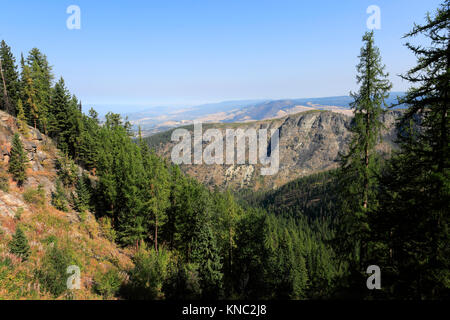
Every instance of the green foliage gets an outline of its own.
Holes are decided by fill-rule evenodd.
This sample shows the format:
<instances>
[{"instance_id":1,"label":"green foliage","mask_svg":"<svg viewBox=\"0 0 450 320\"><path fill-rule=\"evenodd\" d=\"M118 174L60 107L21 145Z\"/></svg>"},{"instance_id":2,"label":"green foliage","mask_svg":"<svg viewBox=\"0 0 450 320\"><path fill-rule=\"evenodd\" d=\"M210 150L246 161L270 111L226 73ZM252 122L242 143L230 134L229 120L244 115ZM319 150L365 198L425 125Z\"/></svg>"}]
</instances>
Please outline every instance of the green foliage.
<instances>
[{"instance_id":1,"label":"green foliage","mask_svg":"<svg viewBox=\"0 0 450 320\"><path fill-rule=\"evenodd\" d=\"M107 217L103 217L98 220L102 231L103 236L104 236L111 241L116 241L117 237L117 233L115 229L113 228L111 219Z\"/></svg>"},{"instance_id":2,"label":"green foliage","mask_svg":"<svg viewBox=\"0 0 450 320\"><path fill-rule=\"evenodd\" d=\"M50 235L48 236L42 241L43 243L48 245L53 244L51 243L57 244L57 240L58 240L56 236L54 235Z\"/></svg>"},{"instance_id":3,"label":"green foliage","mask_svg":"<svg viewBox=\"0 0 450 320\"><path fill-rule=\"evenodd\" d=\"M127 297L132 299L147 300L160 299L164 298L164 294L162 290L164 282L168 277L168 267L170 263L171 256L170 252L161 247L157 253L154 248L148 250L144 244L135 255L133 258L134 268L130 273L130 282L126 290Z\"/></svg>"},{"instance_id":4,"label":"green foliage","mask_svg":"<svg viewBox=\"0 0 450 320\"><path fill-rule=\"evenodd\" d=\"M373 259L382 262L387 276L383 282L383 296L390 298L413 299L448 299L450 295L450 218L449 214L450 200L450 171L449 124L450 42L449 28L450 20L450 0L445 0L433 16L427 15L425 25L415 25L412 31L406 35L411 42L416 35L423 37L427 44L418 46L408 42L406 46L417 56L417 64L402 77L413 84L401 102L409 106L398 124L398 137L401 149L390 160L381 180L380 208L373 216L370 222L373 230L371 239L376 250Z\"/></svg>"},{"instance_id":5,"label":"green foliage","mask_svg":"<svg viewBox=\"0 0 450 320\"><path fill-rule=\"evenodd\" d=\"M30 247L28 243L28 241L24 233L21 228L17 225L15 233L13 236L12 240L8 244L10 252L16 255L24 260L24 261L27 260L31 252L30 251Z\"/></svg>"},{"instance_id":6,"label":"green foliage","mask_svg":"<svg viewBox=\"0 0 450 320\"><path fill-rule=\"evenodd\" d=\"M23 193L23 197L25 201L25 202L36 205L41 207L45 206L45 190L44 190L42 185L37 185L39 186L35 189L30 187L26 189Z\"/></svg>"},{"instance_id":7,"label":"green foliage","mask_svg":"<svg viewBox=\"0 0 450 320\"><path fill-rule=\"evenodd\" d=\"M17 113L17 119L19 130L20 133L27 137L29 136L29 130L23 106L22 101L20 98L17 103L17 109L16 107Z\"/></svg>"},{"instance_id":8,"label":"green foliage","mask_svg":"<svg viewBox=\"0 0 450 320\"><path fill-rule=\"evenodd\" d=\"M67 212L69 209L67 198L65 192L65 191L60 180L58 180L60 179L56 180L55 190L52 194L52 198L51 202L53 206L57 209L61 211Z\"/></svg>"},{"instance_id":9,"label":"green foliage","mask_svg":"<svg viewBox=\"0 0 450 320\"><path fill-rule=\"evenodd\" d=\"M14 180L17 181L18 185L21 186L23 185L27 178L26 173L27 164L28 160L27 155L23 147L19 134L16 133L13 138L12 143L9 162L9 167L8 171L12 174Z\"/></svg>"},{"instance_id":10,"label":"green foliage","mask_svg":"<svg viewBox=\"0 0 450 320\"><path fill-rule=\"evenodd\" d=\"M13 115L17 114L15 108L16 104L20 97L20 87L19 74L17 70L16 61L11 51L11 48L2 40L0 44L0 57L2 69L2 74L4 79L0 79L1 83L2 90L0 90L0 109L5 111ZM6 85L6 88L3 88L3 80ZM5 98L4 93L6 89L7 96Z\"/></svg>"},{"instance_id":11,"label":"green foliage","mask_svg":"<svg viewBox=\"0 0 450 320\"><path fill-rule=\"evenodd\" d=\"M363 37L364 44L359 57L360 61L357 67L357 82L360 86L359 91L351 94L354 100L351 105L354 112L354 117L351 129L353 136L347 153L341 156L340 168L337 173L338 184L340 192L338 201L339 201L338 229L334 240L335 250L338 254L341 262L349 266L349 278L354 278L353 274L364 275L371 252L368 239L370 231L368 221L368 215L378 208L377 194L378 190L378 178L380 171L380 160L375 148L379 142L382 126L381 117L385 111L385 100L389 95L389 90L393 87L388 79L388 73L384 72L385 67L382 63L379 50L374 44L374 31L366 33ZM364 291L366 287L364 282L358 281L358 290Z\"/></svg>"},{"instance_id":12,"label":"green foliage","mask_svg":"<svg viewBox=\"0 0 450 320\"><path fill-rule=\"evenodd\" d=\"M211 227L207 225L203 225L197 235L193 240L191 260L199 265L198 272L201 280L200 281L202 292L202 298L215 299L221 297L222 281L223 275L221 271L222 267L221 259Z\"/></svg>"},{"instance_id":13,"label":"green foliage","mask_svg":"<svg viewBox=\"0 0 450 320\"><path fill-rule=\"evenodd\" d=\"M95 292L101 295L106 299L110 299L117 295L121 287L123 281L121 276L117 270L112 268L107 271L108 272L102 273L97 275L95 279L94 288Z\"/></svg>"},{"instance_id":14,"label":"green foliage","mask_svg":"<svg viewBox=\"0 0 450 320\"><path fill-rule=\"evenodd\" d=\"M248 206L259 207L264 208L268 211L287 218L297 218L304 216L312 220L320 220L330 222L334 221L337 215L338 209L336 204L339 192L336 170L331 170L314 174L296 179L276 189L265 192L256 192L252 190L248 190L240 191L238 195L239 200Z\"/></svg>"},{"instance_id":15,"label":"green foliage","mask_svg":"<svg viewBox=\"0 0 450 320\"><path fill-rule=\"evenodd\" d=\"M24 211L25 210L21 207L20 207L18 208L17 209L15 215L15 219L18 220L20 220Z\"/></svg>"},{"instance_id":16,"label":"green foliage","mask_svg":"<svg viewBox=\"0 0 450 320\"><path fill-rule=\"evenodd\" d=\"M199 265L195 263L183 263L180 258L171 263L169 269L169 275L163 285L163 290L167 299L176 300L187 300L200 299L202 296L201 279L199 275Z\"/></svg>"},{"instance_id":17,"label":"green foliage","mask_svg":"<svg viewBox=\"0 0 450 320\"><path fill-rule=\"evenodd\" d=\"M60 296L67 291L67 280L69 276L67 273L67 267L71 265L76 265L72 254L70 250L66 248L60 248L55 241L48 246L40 268L36 272L36 277L42 288L52 294L55 298Z\"/></svg>"},{"instance_id":18,"label":"green foliage","mask_svg":"<svg viewBox=\"0 0 450 320\"><path fill-rule=\"evenodd\" d=\"M30 50L25 62L22 57L22 69L23 73L22 78L22 82L25 82L26 92L29 98L28 108L29 120L32 125L45 133L48 133L49 121L52 117L54 113L50 109L51 93L52 89L51 88L53 77L52 71L45 55L40 52L36 47Z\"/></svg>"},{"instance_id":19,"label":"green foliage","mask_svg":"<svg viewBox=\"0 0 450 320\"><path fill-rule=\"evenodd\" d=\"M83 176L79 177L76 186L76 196L73 197L74 208L80 213L84 213L86 211L90 209L90 201L91 195L90 191L88 187L89 182L89 178L85 175L81 175Z\"/></svg>"},{"instance_id":20,"label":"green foliage","mask_svg":"<svg viewBox=\"0 0 450 320\"><path fill-rule=\"evenodd\" d=\"M418 64L403 77L415 85L401 102L409 107L398 125L400 152L386 163L375 150L379 142L386 97L391 87L371 31L365 34L357 68L358 92L352 93L354 117L351 129L353 135L349 150L341 159L340 169L298 179L269 192L247 191L235 196L230 192L211 191L150 151L171 135L169 131L146 138L131 139L131 125L118 114L108 113L102 125L93 108L85 115L77 98L68 91L62 78L52 87L53 74L45 55L35 48L30 51L26 60L22 57L20 82L11 49L2 41L0 55L7 81L7 98L0 89L0 108L17 115L21 132L25 135L25 121L51 136L63 153L57 161L58 179L52 201L54 206L63 211L70 209L65 193L72 194L73 206L80 214L89 209L96 213L103 236L124 246L135 246L138 250L133 258L134 267L129 273L130 281L121 288L122 279L116 268L96 276L94 290L106 298L118 296L135 299L213 299L217 298L250 299L318 299L336 297L430 299L448 297L450 292L449 229L449 172L448 127L449 40L448 36L449 0L445 0L434 17L427 17L426 26L416 26L408 36L425 35L431 42L429 47L408 46L418 57ZM36 276L43 288L58 297L66 291L66 269L74 260L69 250L58 246L54 235L42 241L49 245ZM24 184L27 159L19 135L14 136L9 171L19 185ZM383 271L383 290L367 292L365 270L368 264L380 265ZM24 190L25 202L45 205L45 192L40 188ZM26 239L19 227L10 245L21 256L27 255ZM77 164L90 171L92 182L85 176L79 177ZM8 177L0 173L0 189L8 190ZM3 270L11 267L5 259Z\"/></svg>"},{"instance_id":21,"label":"green foliage","mask_svg":"<svg viewBox=\"0 0 450 320\"><path fill-rule=\"evenodd\" d=\"M71 159L66 155L61 155L57 158L56 163L56 167L59 180L63 183L64 186L71 187L75 185L78 180L78 170L76 165L72 159Z\"/></svg>"},{"instance_id":22,"label":"green foliage","mask_svg":"<svg viewBox=\"0 0 450 320\"><path fill-rule=\"evenodd\" d=\"M10 257L5 257L3 258L4 257L0 258L0 270L2 267L6 267L6 268L11 270L13 267L12 261Z\"/></svg>"}]
</instances>

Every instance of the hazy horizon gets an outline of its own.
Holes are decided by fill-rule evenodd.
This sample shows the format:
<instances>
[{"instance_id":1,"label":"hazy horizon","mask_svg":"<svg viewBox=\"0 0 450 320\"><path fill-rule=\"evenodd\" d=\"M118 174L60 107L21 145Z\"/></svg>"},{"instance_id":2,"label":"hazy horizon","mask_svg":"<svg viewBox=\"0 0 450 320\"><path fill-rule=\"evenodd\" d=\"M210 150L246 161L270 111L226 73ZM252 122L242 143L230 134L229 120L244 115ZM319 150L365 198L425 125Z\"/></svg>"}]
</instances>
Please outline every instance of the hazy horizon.
<instances>
[{"instance_id":1,"label":"hazy horizon","mask_svg":"<svg viewBox=\"0 0 450 320\"><path fill-rule=\"evenodd\" d=\"M366 21L370 15L366 11L369 6L375 4L380 7L381 29L375 31L375 40L394 86L392 91L405 91L409 85L398 77L415 64L415 58L404 45L402 37L414 24L424 22L424 12L431 11L439 4L438 0L411 3L405 0L389 1L306 2L302 1L230 1L224 2L198 1L194 3L186 1L133 1L133 6L125 6L115 2L91 1L79 0L76 4L80 9L80 30L69 30L66 25L68 1L55 2L46 0L37 3L21 0L5 2L2 6L3 17L0 23L0 39L4 39L12 48L17 61L33 47L37 47L49 58L56 79L63 75L68 88L87 106L110 106L129 106L124 112L133 112L157 106L192 106L223 101L250 99L277 100L292 97L317 97L342 96L357 88L355 73L362 36L367 29Z\"/></svg>"},{"instance_id":2,"label":"hazy horizon","mask_svg":"<svg viewBox=\"0 0 450 320\"><path fill-rule=\"evenodd\" d=\"M160 109L167 109L164 111L175 111L185 109L201 107L206 107L209 105L218 105L228 103L242 103L243 106L247 103L260 103L266 101L296 100L320 99L333 98L349 97L349 95L335 95L331 96L305 97L289 97L269 99L235 99L220 101L208 101L192 104L184 104L162 105L117 103L105 104L86 104L82 102L83 112L87 113L92 106L100 115L104 115L109 112L119 113L123 115L143 112ZM406 91L391 91L390 94L402 94Z\"/></svg>"}]
</instances>

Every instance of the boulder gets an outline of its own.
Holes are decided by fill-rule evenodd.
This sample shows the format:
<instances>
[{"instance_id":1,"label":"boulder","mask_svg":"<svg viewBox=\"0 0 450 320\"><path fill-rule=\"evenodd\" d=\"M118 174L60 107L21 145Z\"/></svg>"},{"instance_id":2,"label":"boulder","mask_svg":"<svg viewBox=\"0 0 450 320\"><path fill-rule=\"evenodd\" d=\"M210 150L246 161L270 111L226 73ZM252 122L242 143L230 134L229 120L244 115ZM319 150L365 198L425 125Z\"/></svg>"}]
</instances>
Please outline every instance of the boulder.
<instances>
[{"instance_id":1,"label":"boulder","mask_svg":"<svg viewBox=\"0 0 450 320\"><path fill-rule=\"evenodd\" d=\"M24 144L24 148L27 152L31 152L36 153L37 149L37 145L34 142L30 141L25 141Z\"/></svg>"}]
</instances>

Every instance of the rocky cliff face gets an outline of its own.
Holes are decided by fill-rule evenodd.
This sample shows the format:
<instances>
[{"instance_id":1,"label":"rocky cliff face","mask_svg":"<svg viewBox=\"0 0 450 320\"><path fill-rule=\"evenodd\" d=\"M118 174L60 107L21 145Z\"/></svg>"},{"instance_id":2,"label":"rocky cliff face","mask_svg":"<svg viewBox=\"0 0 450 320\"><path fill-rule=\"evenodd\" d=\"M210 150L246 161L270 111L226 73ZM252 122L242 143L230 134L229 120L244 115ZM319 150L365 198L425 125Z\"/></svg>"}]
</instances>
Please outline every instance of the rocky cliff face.
<instances>
[{"instance_id":1,"label":"rocky cliff face","mask_svg":"<svg viewBox=\"0 0 450 320\"><path fill-rule=\"evenodd\" d=\"M25 188L30 187L36 187L40 184L43 186L47 193L51 193L54 189L54 185L52 181L56 176L55 161L57 154L57 149L52 140L32 127L28 127L29 133L27 137L21 135L21 140L27 153L29 159L27 172L28 178L24 186ZM15 133L19 133L17 122L15 118L1 111L0 112L0 165L7 166L9 161L12 138Z\"/></svg>"},{"instance_id":2,"label":"rocky cliff face","mask_svg":"<svg viewBox=\"0 0 450 320\"><path fill-rule=\"evenodd\" d=\"M204 126L203 131L211 127L218 128L225 137L225 130L241 128L245 130L250 128L257 129L279 129L280 136L279 147L279 169L277 174L264 176L261 175L261 164L224 165L180 165L184 171L209 186L230 187L248 187L256 189L276 188L296 178L337 167L339 153L346 150L351 138L350 128L352 117L339 113L327 111L308 111L277 119L246 123L221 124ZM379 152L388 155L395 145L395 119L400 116L401 111L389 111L382 119L386 128L382 133L383 141L378 147ZM153 136L148 138L150 146L155 148L158 154L170 159L171 151L176 143L169 140L171 136L168 131L167 133ZM192 131L192 127L187 127L188 130ZM209 143L203 142L204 147Z\"/></svg>"}]
</instances>

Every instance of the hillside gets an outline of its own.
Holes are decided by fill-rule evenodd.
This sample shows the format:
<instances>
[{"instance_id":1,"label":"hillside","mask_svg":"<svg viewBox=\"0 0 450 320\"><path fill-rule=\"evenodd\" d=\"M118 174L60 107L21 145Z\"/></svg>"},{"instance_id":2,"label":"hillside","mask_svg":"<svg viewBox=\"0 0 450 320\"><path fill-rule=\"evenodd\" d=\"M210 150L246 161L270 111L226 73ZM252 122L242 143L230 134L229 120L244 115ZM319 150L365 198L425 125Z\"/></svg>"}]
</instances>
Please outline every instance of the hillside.
<instances>
[{"instance_id":1,"label":"hillside","mask_svg":"<svg viewBox=\"0 0 450 320\"><path fill-rule=\"evenodd\" d=\"M271 119L275 119L305 111L318 110L327 110L348 115L352 115L350 105L354 98L348 96L337 96L335 97L309 98L293 99L229 101L182 108L183 107L155 107L139 112L135 112L124 114L135 128L140 127L144 136L146 136L167 130L178 126L192 124L194 120L204 123L222 123L245 122ZM397 97L403 96L404 92L391 92L389 96L386 100L386 105L392 105L398 103Z\"/></svg>"},{"instance_id":2,"label":"hillside","mask_svg":"<svg viewBox=\"0 0 450 320\"><path fill-rule=\"evenodd\" d=\"M6 172L8 161L10 157L11 142L14 134L19 132L16 119L0 110L0 174L1 178L0 185L0 299L51 299L55 298L92 299L111 298L107 289L105 274L115 274L120 277L121 272L132 267L130 251L118 248L111 239L109 230L106 225L99 224L91 212L78 213L71 209L66 212L57 210L51 204L52 193L55 192L55 182L61 169L57 169L59 154L52 140L31 127L27 127L31 133L27 137L20 135L28 157L27 182L19 188ZM19 226L24 232L30 246L31 254L27 260L23 261L8 250L8 244ZM66 280L70 275L65 272L68 265L77 265L81 272L81 289L69 292L65 290ZM79 175L82 168L76 167Z\"/></svg>"},{"instance_id":3,"label":"hillside","mask_svg":"<svg viewBox=\"0 0 450 320\"><path fill-rule=\"evenodd\" d=\"M209 186L229 187L260 189L273 189L297 178L337 167L338 154L346 149L350 140L350 128L352 117L344 114L329 111L317 110L312 110L291 115L276 119L243 123L232 123L208 124L203 126L203 130L213 127L221 130L224 136L226 128L258 129L262 128L273 129L279 129L280 135L280 166L277 174L270 176L264 176L260 175L261 164L227 165L181 165L182 169L188 174L195 177L203 183ZM386 113L382 120L386 128L383 133L383 141L377 148L382 154L388 154L395 145L395 120L402 112L395 110ZM169 159L172 149L176 143L171 141L171 134L174 130L171 130L145 138L150 147L155 149L158 154ZM192 132L192 126L185 126L185 128Z\"/></svg>"},{"instance_id":4,"label":"hillside","mask_svg":"<svg viewBox=\"0 0 450 320\"><path fill-rule=\"evenodd\" d=\"M319 220L329 219L333 221L337 214L338 192L339 194L336 178L336 170L331 170L314 174L296 179L286 184L275 190L263 191L244 190L236 194L246 204L251 206L264 208L268 211L280 215L297 218L304 216L312 220L318 219Z\"/></svg>"}]
</instances>

